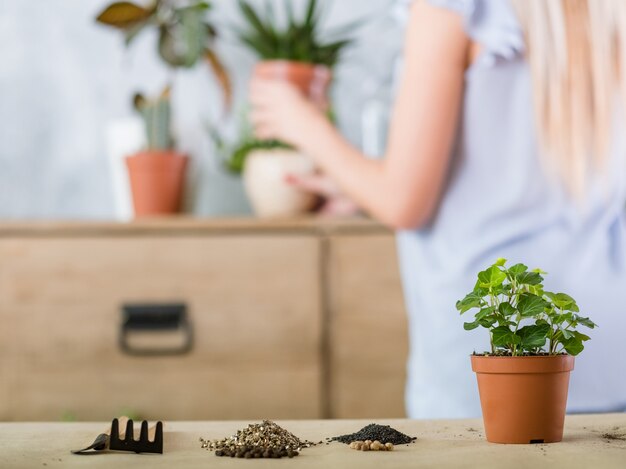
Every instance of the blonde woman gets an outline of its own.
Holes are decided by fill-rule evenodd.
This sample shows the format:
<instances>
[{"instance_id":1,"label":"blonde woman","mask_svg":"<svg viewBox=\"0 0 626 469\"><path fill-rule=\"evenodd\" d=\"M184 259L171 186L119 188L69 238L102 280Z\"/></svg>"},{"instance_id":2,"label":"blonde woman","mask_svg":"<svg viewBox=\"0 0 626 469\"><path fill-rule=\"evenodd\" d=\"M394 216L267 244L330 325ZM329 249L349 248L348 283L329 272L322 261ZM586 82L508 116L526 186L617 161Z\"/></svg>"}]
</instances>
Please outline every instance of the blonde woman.
<instances>
[{"instance_id":1,"label":"blonde woman","mask_svg":"<svg viewBox=\"0 0 626 469\"><path fill-rule=\"evenodd\" d=\"M453 304L472 287L475 272L501 256L549 271L546 285L550 290L572 292L584 312L599 324L571 376L569 411L626 411L626 221L626 147L623 108L626 79L626 2L619 0L426 0L413 2L406 41L404 74L398 93L385 160L369 161L345 141L313 106L287 84L254 80L251 86L254 124L259 137L285 140L310 155L341 190L377 219L399 230L398 245L410 323L411 346L406 397L408 414L414 418L474 417L480 414L476 385L470 369L468 353L485 350L485 331L465 332Z\"/></svg>"}]
</instances>

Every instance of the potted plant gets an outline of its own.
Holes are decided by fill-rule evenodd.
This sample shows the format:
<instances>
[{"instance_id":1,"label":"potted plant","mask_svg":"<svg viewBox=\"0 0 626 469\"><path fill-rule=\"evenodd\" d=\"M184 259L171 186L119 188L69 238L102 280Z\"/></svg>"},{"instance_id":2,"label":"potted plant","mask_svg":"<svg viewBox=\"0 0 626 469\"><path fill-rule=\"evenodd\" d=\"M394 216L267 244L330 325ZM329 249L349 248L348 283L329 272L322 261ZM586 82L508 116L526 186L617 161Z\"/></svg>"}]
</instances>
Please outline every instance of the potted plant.
<instances>
[{"instance_id":1,"label":"potted plant","mask_svg":"<svg viewBox=\"0 0 626 469\"><path fill-rule=\"evenodd\" d=\"M299 191L285 183L285 175L290 174L308 174L315 170L312 161L298 153L291 147L277 140L257 140L248 125L244 123L239 129L239 134L235 140L227 141L221 133L214 127L209 127L209 132L218 153L228 171L236 175L243 175L247 194L257 216L264 217L277 217L301 214L316 208L319 201L315 195Z\"/></svg>"},{"instance_id":2,"label":"potted plant","mask_svg":"<svg viewBox=\"0 0 626 469\"><path fill-rule=\"evenodd\" d=\"M144 120L147 138L147 148L126 158L126 164L128 169L134 207L136 216L145 216L162 214L175 213L180 209L185 172L188 164L188 157L174 150L173 141L170 130L170 117L171 113L170 96L170 90L167 86L160 95L153 99L148 99L138 93L134 99L136 109L141 115Z\"/></svg>"},{"instance_id":3,"label":"potted plant","mask_svg":"<svg viewBox=\"0 0 626 469\"><path fill-rule=\"evenodd\" d=\"M507 268L505 259L500 259L493 265L479 273L474 289L455 305L461 314L477 309L473 321L463 324L466 331L481 327L488 329L491 347L489 352L471 355L472 370L476 371L487 440L496 443L550 443L562 440L570 372L574 367L574 357L580 353L589 337L579 331L580 327L595 328L595 324L588 318L581 316L575 300L567 294L547 292L543 288L544 273L539 269L529 271L526 265L517 264Z\"/></svg>"},{"instance_id":4,"label":"potted plant","mask_svg":"<svg viewBox=\"0 0 626 469\"><path fill-rule=\"evenodd\" d=\"M109 5L97 16L96 21L124 32L126 46L130 44L140 32L152 27L158 31L158 53L170 70L194 67L202 58L208 62L222 87L228 105L231 98L231 85L227 74L214 49L215 29L206 19L206 13L210 6L206 1L192 0L154 0L146 7L127 1L115 2ZM146 149L130 156L126 159L136 216L143 216L175 213L179 211L184 186L185 172L188 165L188 157L175 151L170 126L171 107L170 100L170 86L158 97L150 101L139 94L134 99L135 107L141 114L145 123L148 144Z\"/></svg>"},{"instance_id":5,"label":"potted plant","mask_svg":"<svg viewBox=\"0 0 626 469\"><path fill-rule=\"evenodd\" d=\"M239 32L240 40L255 52L261 60L255 67L253 75L267 79L284 80L290 82L324 111L329 111L328 91L332 78L332 69L337 63L344 48L352 42L348 39L343 38L325 42L319 38L319 10L317 0L309 0L302 19L297 18L292 9L292 0L285 0L285 9L287 13L287 24L283 27L276 25L270 2L265 5L266 16L262 15L249 4L240 0L239 7L247 23L247 30ZM314 172L315 168L311 160L283 143L275 141L263 142L245 138L233 156L236 167L242 167L244 183L249 198L257 215L270 217L296 215L309 211L316 203L316 197L293 188L285 180L287 174L306 174ZM335 32L326 35L337 37L343 33Z\"/></svg>"}]
</instances>

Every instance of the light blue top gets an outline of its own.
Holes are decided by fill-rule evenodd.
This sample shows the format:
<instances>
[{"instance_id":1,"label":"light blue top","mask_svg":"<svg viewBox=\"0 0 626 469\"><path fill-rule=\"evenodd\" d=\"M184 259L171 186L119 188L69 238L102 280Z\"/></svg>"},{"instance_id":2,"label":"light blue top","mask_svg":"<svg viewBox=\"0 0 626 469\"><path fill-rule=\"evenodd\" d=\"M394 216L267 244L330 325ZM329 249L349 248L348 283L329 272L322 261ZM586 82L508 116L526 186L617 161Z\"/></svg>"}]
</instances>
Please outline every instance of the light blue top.
<instances>
[{"instance_id":1,"label":"light blue top","mask_svg":"<svg viewBox=\"0 0 626 469\"><path fill-rule=\"evenodd\" d=\"M480 416L480 409L476 381L470 367L469 354L489 349L487 331L481 328L471 332L463 330L464 319L455 309L455 302L472 289L478 272L500 257L547 270L546 289L567 292L577 299L583 313L600 325L590 333L592 339L578 358L570 380L569 411L626 411L626 218L626 162L623 132L616 134L605 179L596 178L587 197L581 203L572 201L558 182L544 171L536 139L529 68L523 56L524 44L522 32L509 0L429 0L435 5L452 9L462 15L468 36L483 46L481 55L466 73L463 108L453 158L453 166L441 204L430 227L398 233L398 248L408 310L411 349L408 367L407 406L411 418L459 418Z\"/></svg>"}]
</instances>

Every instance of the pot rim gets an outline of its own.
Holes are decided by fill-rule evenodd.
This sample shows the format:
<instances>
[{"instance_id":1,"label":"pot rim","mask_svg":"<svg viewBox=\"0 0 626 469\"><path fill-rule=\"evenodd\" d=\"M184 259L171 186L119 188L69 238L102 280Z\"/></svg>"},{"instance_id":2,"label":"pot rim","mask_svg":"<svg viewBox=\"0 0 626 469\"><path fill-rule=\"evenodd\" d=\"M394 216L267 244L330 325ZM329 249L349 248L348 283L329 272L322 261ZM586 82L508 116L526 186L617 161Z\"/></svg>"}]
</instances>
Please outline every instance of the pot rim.
<instances>
[{"instance_id":1,"label":"pot rim","mask_svg":"<svg viewBox=\"0 0 626 469\"><path fill-rule=\"evenodd\" d=\"M157 158L161 157L166 158L181 158L185 159L190 157L186 154L178 151L174 149L166 150L146 149L144 150L140 150L126 156L126 159L137 158Z\"/></svg>"},{"instance_id":2,"label":"pot rim","mask_svg":"<svg viewBox=\"0 0 626 469\"><path fill-rule=\"evenodd\" d=\"M531 356L487 356L471 355L472 370L477 373L506 374L523 374L554 373L571 372L574 368L575 357L571 355Z\"/></svg>"},{"instance_id":3,"label":"pot rim","mask_svg":"<svg viewBox=\"0 0 626 469\"><path fill-rule=\"evenodd\" d=\"M272 59L270 60L263 60L258 62L255 66L255 70L272 69L286 70L289 69L296 73L305 74L310 74L318 78L330 81L332 77L332 71L328 66L321 64L316 64L308 62L294 61L282 59Z\"/></svg>"}]
</instances>

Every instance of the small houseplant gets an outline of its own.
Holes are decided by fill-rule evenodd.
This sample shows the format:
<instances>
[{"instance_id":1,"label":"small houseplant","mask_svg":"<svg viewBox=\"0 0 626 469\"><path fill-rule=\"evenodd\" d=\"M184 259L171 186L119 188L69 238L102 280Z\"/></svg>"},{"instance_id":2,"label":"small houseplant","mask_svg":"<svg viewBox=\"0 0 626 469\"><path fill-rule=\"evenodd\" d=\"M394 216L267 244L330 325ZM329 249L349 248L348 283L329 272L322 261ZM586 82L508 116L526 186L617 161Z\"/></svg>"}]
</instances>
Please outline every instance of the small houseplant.
<instances>
[{"instance_id":1,"label":"small houseplant","mask_svg":"<svg viewBox=\"0 0 626 469\"><path fill-rule=\"evenodd\" d=\"M292 10L292 0L285 0L285 9L287 13L287 23L282 27L276 24L271 3L265 3L265 15L254 9L250 4L240 0L239 7L247 25L246 29L238 32L241 42L251 48L261 60L256 66L253 73L256 77L289 81L321 109L327 112L329 107L327 94L332 78L332 70L339 60L341 53L352 41L342 37L351 26L324 35L338 39L323 41L320 37L319 25L320 13L317 0L308 0L303 17L299 19ZM256 213L261 216L283 216L296 215L308 211L315 205L316 197L293 188L284 181L287 174L307 174L315 171L315 167L309 158L278 141L260 142L253 139L245 139L234 154L235 168L242 167L245 187Z\"/></svg>"},{"instance_id":2,"label":"small houseplant","mask_svg":"<svg viewBox=\"0 0 626 469\"><path fill-rule=\"evenodd\" d=\"M138 93L134 99L135 108L143 118L147 136L147 148L127 158L126 162L128 169L136 216L176 213L180 210L182 196L184 176L188 162L188 157L173 150L174 146L170 128L171 105L170 100L170 90L167 86L160 95L152 99L148 99Z\"/></svg>"},{"instance_id":3,"label":"small houseplant","mask_svg":"<svg viewBox=\"0 0 626 469\"><path fill-rule=\"evenodd\" d=\"M114 2L106 7L96 18L97 22L117 29L123 33L127 46L143 31L153 27L158 33L158 52L165 64L171 69L192 67L202 60L207 61L221 85L228 104L231 96L231 85L227 74L214 49L215 29L206 19L206 13L210 6L208 2L197 0L153 0L147 7L126 1ZM176 151L171 135L170 118L171 114L170 91L169 86L159 97L149 100L140 95L135 96L134 103L145 122L148 145L146 149L126 158L136 216L143 216L176 213L180 208L188 157Z\"/></svg>"},{"instance_id":4,"label":"small houseplant","mask_svg":"<svg viewBox=\"0 0 626 469\"><path fill-rule=\"evenodd\" d=\"M574 357L580 353L589 337L578 330L581 326L592 329L597 326L588 318L581 316L575 300L565 293L554 293L543 290L544 273L539 268L531 271L521 263L507 268L505 258L479 273L474 289L455 305L461 314L471 310L477 310L473 320L464 324L466 331L481 327L489 330L490 352L471 355L472 367L477 377L487 440L496 443L550 443L562 440L570 372L574 366Z\"/></svg>"}]
</instances>

